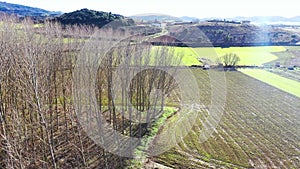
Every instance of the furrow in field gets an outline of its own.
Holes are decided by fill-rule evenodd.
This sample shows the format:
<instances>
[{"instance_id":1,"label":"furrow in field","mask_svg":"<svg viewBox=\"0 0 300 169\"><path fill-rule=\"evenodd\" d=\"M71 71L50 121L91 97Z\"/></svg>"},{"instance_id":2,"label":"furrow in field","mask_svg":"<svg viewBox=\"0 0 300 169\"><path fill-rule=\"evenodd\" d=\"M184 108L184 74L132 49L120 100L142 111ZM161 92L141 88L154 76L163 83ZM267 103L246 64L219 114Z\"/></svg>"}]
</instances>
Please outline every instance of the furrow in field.
<instances>
[{"instance_id":1,"label":"furrow in field","mask_svg":"<svg viewBox=\"0 0 300 169\"><path fill-rule=\"evenodd\" d=\"M249 109L250 108L251 112L255 116L259 116L260 119L263 120L264 123L269 122L269 126L273 127L275 126L278 128L276 129L283 130L287 127L278 125L280 121L272 120L275 118L272 118L273 116L276 117L277 114L272 116L262 116L265 114L260 112L262 112L260 109L258 112L257 107L261 107L261 106L259 106L256 104L255 104L245 109ZM271 148L276 149L277 149L278 143L272 143L269 141L267 140L274 140L271 138L266 138L261 141L262 142L263 142L267 145L272 145ZM271 103L267 102L261 105L265 105L263 107L270 107L270 106L267 106ZM271 110L271 112L276 112L276 110L274 106L271 106ZM265 132L263 133L265 134L261 134L260 133L261 137L264 137L268 135L265 135L269 133ZM257 131L261 130L259 129L261 128L257 128L254 124L253 128ZM281 135L275 135L275 138L280 138L283 136ZM280 151L275 153L277 154L278 153L282 155L283 153L283 152L279 150ZM252 95L252 98L248 100L255 100L255 99ZM260 98L260 96L255 95L256 98ZM251 92L251 89L248 89L247 92ZM254 106L255 108L252 110L251 110ZM268 112L266 111L265 113L267 114ZM232 104L231 102L230 106ZM250 104L246 105L249 106L249 105ZM257 124L259 124L258 122ZM285 145L284 143L283 145ZM251 95L250 96L251 98ZM273 136L274 138L274 135Z\"/></svg>"}]
</instances>

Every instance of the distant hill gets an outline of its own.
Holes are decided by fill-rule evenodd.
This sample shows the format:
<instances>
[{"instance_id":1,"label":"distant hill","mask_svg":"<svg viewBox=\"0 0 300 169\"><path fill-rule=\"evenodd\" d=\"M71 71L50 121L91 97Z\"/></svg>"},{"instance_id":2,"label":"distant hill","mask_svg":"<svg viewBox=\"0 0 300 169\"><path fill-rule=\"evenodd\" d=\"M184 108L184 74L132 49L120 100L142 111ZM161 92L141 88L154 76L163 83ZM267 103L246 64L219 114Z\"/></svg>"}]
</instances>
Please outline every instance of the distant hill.
<instances>
[{"instance_id":1,"label":"distant hill","mask_svg":"<svg viewBox=\"0 0 300 169\"><path fill-rule=\"evenodd\" d=\"M190 22L199 21L200 19L195 17L183 16L179 18L183 19L181 20L185 22Z\"/></svg>"},{"instance_id":2,"label":"distant hill","mask_svg":"<svg viewBox=\"0 0 300 169\"><path fill-rule=\"evenodd\" d=\"M286 30L271 26L257 26L249 24L228 23L210 22L203 22L200 24L194 24L174 25L168 27L168 36L175 38L178 46L186 45L193 46L219 46L223 47L236 46L255 46L278 45L282 46L285 45L296 45L300 40L300 36L298 33L292 32ZM161 42L166 40L166 37L158 37L152 41L156 42Z\"/></svg>"},{"instance_id":3,"label":"distant hill","mask_svg":"<svg viewBox=\"0 0 300 169\"><path fill-rule=\"evenodd\" d=\"M202 21L214 19L218 19L222 20L224 19L232 21L241 21L246 20L250 21L255 24L260 25L264 25L281 24L285 24L290 25L294 24L296 25L300 25L300 16L293 17L289 18L280 16L255 16L249 17L237 16L239 17L223 18L218 17L200 18L201 22Z\"/></svg>"},{"instance_id":4,"label":"distant hill","mask_svg":"<svg viewBox=\"0 0 300 169\"><path fill-rule=\"evenodd\" d=\"M159 22L164 21L181 21L179 22L184 21L180 18L168 15L154 14L146 14L144 15L137 15L131 16L129 17L135 20L150 21L161 21Z\"/></svg>"},{"instance_id":5,"label":"distant hill","mask_svg":"<svg viewBox=\"0 0 300 169\"><path fill-rule=\"evenodd\" d=\"M292 17L290 18L278 16L261 16L245 17L241 16L233 17L224 17L226 18L217 17L199 18L191 16L184 16L180 17L180 18L168 15L152 14L144 14L146 15L141 15L129 16L135 20L151 21L155 21L156 20L161 22L162 21L175 21L182 22L201 21L211 20L214 19L223 20L223 19L231 21L241 21L248 20L258 25L278 24L293 24L300 25L300 16Z\"/></svg>"},{"instance_id":6,"label":"distant hill","mask_svg":"<svg viewBox=\"0 0 300 169\"><path fill-rule=\"evenodd\" d=\"M68 13L64 13L63 15L56 17L53 20L57 21L64 25L88 25L100 27L100 28L109 23L110 23L112 27L123 26L130 26L134 24L134 21L130 18L128 18L118 14L112 14L111 12L107 12L97 11L86 9L83 9Z\"/></svg>"},{"instance_id":7,"label":"distant hill","mask_svg":"<svg viewBox=\"0 0 300 169\"><path fill-rule=\"evenodd\" d=\"M300 23L300 16L290 18L278 16L254 16L252 17L240 17L228 18L228 20L240 20L238 21L244 20L248 20L254 23L262 25L265 24L275 24L294 23Z\"/></svg>"},{"instance_id":8,"label":"distant hill","mask_svg":"<svg viewBox=\"0 0 300 169\"><path fill-rule=\"evenodd\" d=\"M296 17L289 18L289 21L298 22L300 22L300 16L296 16Z\"/></svg>"},{"instance_id":9,"label":"distant hill","mask_svg":"<svg viewBox=\"0 0 300 169\"><path fill-rule=\"evenodd\" d=\"M0 2L0 13L12 14L16 15L20 17L40 17L40 18L57 16L62 14L62 12L50 11L45 10L43 9L37 8L21 5L9 3L4 2Z\"/></svg>"}]
</instances>

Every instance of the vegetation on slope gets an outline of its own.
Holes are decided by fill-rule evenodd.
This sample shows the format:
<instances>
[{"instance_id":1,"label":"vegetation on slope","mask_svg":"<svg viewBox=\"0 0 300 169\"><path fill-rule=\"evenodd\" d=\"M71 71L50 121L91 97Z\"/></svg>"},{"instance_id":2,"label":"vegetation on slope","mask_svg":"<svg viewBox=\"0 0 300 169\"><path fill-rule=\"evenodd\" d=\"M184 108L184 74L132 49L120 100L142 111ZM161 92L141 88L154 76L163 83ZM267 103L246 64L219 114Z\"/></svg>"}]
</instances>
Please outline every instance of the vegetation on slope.
<instances>
[{"instance_id":1,"label":"vegetation on slope","mask_svg":"<svg viewBox=\"0 0 300 169\"><path fill-rule=\"evenodd\" d=\"M274 28L270 26L263 27L259 27L254 25L237 24L229 23L208 23L204 22L200 24L180 25L175 25L168 28L170 36L174 37L186 45L191 46L205 47L214 46L228 47L231 46L250 46L285 45L291 45L295 44L300 41L300 37L299 34L291 32L278 28Z\"/></svg>"},{"instance_id":2,"label":"vegetation on slope","mask_svg":"<svg viewBox=\"0 0 300 169\"><path fill-rule=\"evenodd\" d=\"M113 14L110 12L105 12L97 11L86 9L83 9L68 13L66 13L54 19L54 20L59 22L64 25L85 25L96 26L100 28L110 23L112 27L123 26L130 26L134 24L134 21L131 19L118 14Z\"/></svg>"}]
</instances>

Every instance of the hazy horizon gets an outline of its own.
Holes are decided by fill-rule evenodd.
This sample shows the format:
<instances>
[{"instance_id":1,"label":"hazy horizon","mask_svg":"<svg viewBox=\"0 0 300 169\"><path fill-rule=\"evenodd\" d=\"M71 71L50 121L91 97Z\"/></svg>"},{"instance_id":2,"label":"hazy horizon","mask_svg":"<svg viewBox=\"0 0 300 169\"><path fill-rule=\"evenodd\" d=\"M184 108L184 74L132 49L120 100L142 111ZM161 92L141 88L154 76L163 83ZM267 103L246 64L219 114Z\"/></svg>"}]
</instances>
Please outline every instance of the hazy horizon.
<instances>
[{"instance_id":1,"label":"hazy horizon","mask_svg":"<svg viewBox=\"0 0 300 169\"><path fill-rule=\"evenodd\" d=\"M291 17L300 16L297 8L299 8L293 0L285 0L283 4L282 1L272 1L268 0L262 1L256 0L244 2L232 0L224 1L220 0L200 2L195 2L195 0L174 1L166 0L162 1L156 0L149 1L141 0L127 0L126 3L122 3L122 1L116 0L105 1L101 0L97 1L93 0L78 1L80 0L63 0L65 1L57 0L40 1L34 0L7 0L2 2L4 2L17 4L40 8L51 11L71 12L77 10L84 8L100 11L110 12L120 14L126 16L139 15L148 13L163 14L178 17L186 16L200 18L216 17L217 18L243 17L262 16L279 16L291 18Z\"/></svg>"}]
</instances>

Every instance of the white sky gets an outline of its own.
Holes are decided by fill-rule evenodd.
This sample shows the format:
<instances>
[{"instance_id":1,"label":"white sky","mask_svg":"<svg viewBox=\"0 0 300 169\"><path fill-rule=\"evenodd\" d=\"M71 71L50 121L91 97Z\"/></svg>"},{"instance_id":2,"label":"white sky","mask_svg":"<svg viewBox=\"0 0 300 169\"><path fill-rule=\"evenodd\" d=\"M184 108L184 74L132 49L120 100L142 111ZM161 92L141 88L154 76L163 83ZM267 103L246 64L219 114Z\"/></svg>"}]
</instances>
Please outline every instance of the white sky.
<instances>
[{"instance_id":1,"label":"white sky","mask_svg":"<svg viewBox=\"0 0 300 169\"><path fill-rule=\"evenodd\" d=\"M9 3L13 3L31 6L53 11L69 12L85 8L101 11L116 13L127 16L139 14L154 13L166 14L179 17L182 16L191 16L200 18L209 17L221 17L250 16L282 16L287 17L300 16L300 6L298 6L298 1L294 0L208 0L204 1L196 0L1 0Z\"/></svg>"}]
</instances>

